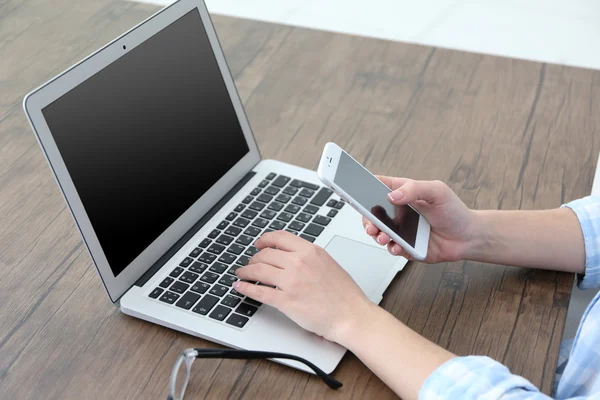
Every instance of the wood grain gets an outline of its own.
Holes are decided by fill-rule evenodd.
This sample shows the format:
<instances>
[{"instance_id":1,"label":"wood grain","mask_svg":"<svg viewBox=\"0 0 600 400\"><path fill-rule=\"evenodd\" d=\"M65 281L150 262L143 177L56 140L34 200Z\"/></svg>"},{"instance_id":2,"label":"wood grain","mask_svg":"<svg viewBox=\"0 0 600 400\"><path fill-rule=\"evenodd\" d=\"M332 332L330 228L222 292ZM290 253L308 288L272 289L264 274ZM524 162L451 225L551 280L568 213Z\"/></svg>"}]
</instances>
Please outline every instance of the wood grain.
<instances>
[{"instance_id":1,"label":"wood grain","mask_svg":"<svg viewBox=\"0 0 600 400\"><path fill-rule=\"evenodd\" d=\"M374 172L446 181L471 208L546 209L589 193L600 143L598 132L600 121L600 72L378 40L217 16L214 22L263 156L315 169L323 144L335 140ZM110 398L164 398L171 367L181 349L216 345L126 316L110 304L19 105L27 92L156 11L155 7L122 1L6 0L0 4L0 393L7 398L31 399ZM395 280L386 293L382 306L426 337L459 354L486 354L501 361L549 393L552 382L570 294L572 275L466 262L427 266L412 262ZM350 353L346 355L334 375L346 385L335 393L311 376L267 361L197 360L187 398L395 398L394 394Z\"/></svg>"}]
</instances>

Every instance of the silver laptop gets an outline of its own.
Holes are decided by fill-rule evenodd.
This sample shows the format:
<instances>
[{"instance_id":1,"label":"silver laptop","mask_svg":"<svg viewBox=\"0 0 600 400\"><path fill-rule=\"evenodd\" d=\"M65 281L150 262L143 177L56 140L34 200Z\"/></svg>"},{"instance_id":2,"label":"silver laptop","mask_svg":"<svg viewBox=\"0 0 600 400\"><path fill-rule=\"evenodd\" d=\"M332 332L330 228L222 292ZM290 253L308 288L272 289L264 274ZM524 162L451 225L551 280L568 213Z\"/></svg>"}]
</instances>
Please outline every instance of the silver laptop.
<instances>
[{"instance_id":1,"label":"silver laptop","mask_svg":"<svg viewBox=\"0 0 600 400\"><path fill-rule=\"evenodd\" d=\"M360 215L320 183L314 171L261 157L205 5L201 0L182 0L161 11L26 96L24 108L112 302L119 304L124 313L234 348L290 353L305 358L330 373L340 361L346 349L302 329L278 311L238 294L232 287L236 269L246 264L257 250L252 244L263 232L285 229L327 250L350 274L371 300L377 304L394 276L403 268L407 260L391 256L364 233ZM282 363L311 372L302 364L281 359Z\"/></svg>"}]
</instances>

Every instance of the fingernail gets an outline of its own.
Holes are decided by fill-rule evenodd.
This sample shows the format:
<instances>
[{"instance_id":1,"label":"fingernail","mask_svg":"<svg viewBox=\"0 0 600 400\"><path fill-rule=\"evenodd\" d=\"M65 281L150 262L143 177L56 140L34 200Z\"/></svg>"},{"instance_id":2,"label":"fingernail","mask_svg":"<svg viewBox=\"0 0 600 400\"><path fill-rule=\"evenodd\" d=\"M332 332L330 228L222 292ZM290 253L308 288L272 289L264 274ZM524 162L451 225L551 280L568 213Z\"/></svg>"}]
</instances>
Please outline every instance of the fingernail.
<instances>
[{"instance_id":1,"label":"fingernail","mask_svg":"<svg viewBox=\"0 0 600 400\"><path fill-rule=\"evenodd\" d=\"M389 193L388 196L392 201L397 201L403 198L404 197L404 193L402 191L398 190L397 190Z\"/></svg>"},{"instance_id":2,"label":"fingernail","mask_svg":"<svg viewBox=\"0 0 600 400\"><path fill-rule=\"evenodd\" d=\"M240 281L236 281L232 284L233 288L238 289L240 285Z\"/></svg>"},{"instance_id":3,"label":"fingernail","mask_svg":"<svg viewBox=\"0 0 600 400\"><path fill-rule=\"evenodd\" d=\"M367 231L368 234L368 225L366 224L364 225L365 231Z\"/></svg>"},{"instance_id":4,"label":"fingernail","mask_svg":"<svg viewBox=\"0 0 600 400\"><path fill-rule=\"evenodd\" d=\"M393 245L391 250L394 255L398 255L400 250L400 249L398 245Z\"/></svg>"},{"instance_id":5,"label":"fingernail","mask_svg":"<svg viewBox=\"0 0 600 400\"><path fill-rule=\"evenodd\" d=\"M385 244L383 240L382 242L381 233L379 236L378 234L377 241L377 242L381 244Z\"/></svg>"}]
</instances>

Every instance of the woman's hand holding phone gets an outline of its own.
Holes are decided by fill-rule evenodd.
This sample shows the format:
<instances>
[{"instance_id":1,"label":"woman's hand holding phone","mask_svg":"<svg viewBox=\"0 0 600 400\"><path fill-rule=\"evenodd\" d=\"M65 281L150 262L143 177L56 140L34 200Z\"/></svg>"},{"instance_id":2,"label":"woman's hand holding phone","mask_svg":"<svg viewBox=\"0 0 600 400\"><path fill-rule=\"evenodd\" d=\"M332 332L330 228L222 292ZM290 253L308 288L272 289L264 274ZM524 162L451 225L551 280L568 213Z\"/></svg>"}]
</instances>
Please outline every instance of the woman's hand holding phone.
<instances>
[{"instance_id":1,"label":"woman's hand holding phone","mask_svg":"<svg viewBox=\"0 0 600 400\"><path fill-rule=\"evenodd\" d=\"M436 181L418 181L406 178L378 176L380 180L392 190L389 196L389 201L393 204L399 206L409 204L425 217L431 226L427 255L424 262L431 263L461 260L473 237L475 221L475 215L444 182ZM401 246L391 241L389 236L363 217L363 224L367 232L379 245L387 245L389 252L394 255L403 256L409 259L413 259ZM376 209L373 213L376 215Z\"/></svg>"}]
</instances>

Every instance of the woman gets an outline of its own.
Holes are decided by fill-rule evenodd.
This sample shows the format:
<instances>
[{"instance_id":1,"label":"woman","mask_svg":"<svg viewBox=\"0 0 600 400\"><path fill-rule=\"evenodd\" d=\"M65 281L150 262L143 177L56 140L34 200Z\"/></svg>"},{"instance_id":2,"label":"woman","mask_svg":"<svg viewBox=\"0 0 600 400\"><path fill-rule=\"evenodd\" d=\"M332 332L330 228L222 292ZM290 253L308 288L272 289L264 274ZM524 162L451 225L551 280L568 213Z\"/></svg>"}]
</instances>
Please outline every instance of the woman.
<instances>
[{"instance_id":1,"label":"woman","mask_svg":"<svg viewBox=\"0 0 600 400\"><path fill-rule=\"evenodd\" d=\"M287 232L272 232L262 236L255 245L261 249L246 266L236 271L242 280L263 282L279 289L238 281L233 286L240 292L279 309L304 328L348 348L397 394L404 399L499 399L539 399L548 398L524 378L511 374L505 366L489 358L481 356L459 357L420 336L384 310L369 301L348 274L322 249ZM579 288L600 287L600 198L590 197L574 201L559 209L540 211L471 211L444 183L437 181L418 181L402 178L380 177L382 181L391 188L390 201L397 205L410 204L426 217L432 227L426 263L465 260L471 260L526 267L545 266L549 269L577 273ZM575 398L600 398L600 306L597 295L585 313L555 395L560 399ZM363 220L367 233L392 254L409 258L402 248L368 221Z\"/></svg>"}]
</instances>

